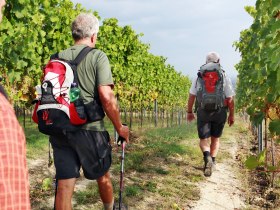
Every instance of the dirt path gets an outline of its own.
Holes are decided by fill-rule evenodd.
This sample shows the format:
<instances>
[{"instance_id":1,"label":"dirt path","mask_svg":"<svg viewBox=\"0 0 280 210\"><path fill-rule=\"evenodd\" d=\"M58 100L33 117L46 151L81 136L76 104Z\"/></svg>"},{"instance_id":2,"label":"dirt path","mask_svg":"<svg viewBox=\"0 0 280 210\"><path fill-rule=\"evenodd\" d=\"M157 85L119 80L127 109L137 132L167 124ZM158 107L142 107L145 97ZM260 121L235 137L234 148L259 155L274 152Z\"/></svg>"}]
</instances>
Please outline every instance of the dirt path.
<instances>
[{"instance_id":1,"label":"dirt path","mask_svg":"<svg viewBox=\"0 0 280 210\"><path fill-rule=\"evenodd\" d=\"M229 157L217 163L216 169L213 173L211 177L207 178L204 182L199 183L200 193L201 198L197 202L192 205L190 209L195 210L236 210L243 209L247 206L244 202L244 191L242 188L240 172L238 167L238 163L235 158L237 154L238 148L238 144L236 134L238 133L231 132L227 129L224 136L221 141L221 150L229 154ZM218 154L221 155L221 153Z\"/></svg>"}]
</instances>

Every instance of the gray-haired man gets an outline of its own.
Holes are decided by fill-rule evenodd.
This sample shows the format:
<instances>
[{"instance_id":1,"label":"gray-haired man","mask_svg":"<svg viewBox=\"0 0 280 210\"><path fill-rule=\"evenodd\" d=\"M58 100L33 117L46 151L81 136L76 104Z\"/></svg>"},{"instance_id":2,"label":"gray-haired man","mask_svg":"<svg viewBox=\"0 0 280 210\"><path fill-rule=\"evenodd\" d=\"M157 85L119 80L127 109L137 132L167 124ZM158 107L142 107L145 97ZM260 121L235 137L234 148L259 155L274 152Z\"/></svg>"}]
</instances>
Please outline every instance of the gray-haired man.
<instances>
[{"instance_id":1,"label":"gray-haired man","mask_svg":"<svg viewBox=\"0 0 280 210\"><path fill-rule=\"evenodd\" d=\"M114 201L112 184L110 178L109 169L111 165L111 148L109 134L105 129L103 120L90 122L83 126L82 129L64 138L53 136L49 137L52 145L54 153L54 161L56 169L56 178L58 181L58 185L56 199L56 210L71 210L72 206L71 202L76 180L80 175L79 171L82 166L85 177L92 180L97 180L100 196L103 202L105 210L112 210ZM79 85L81 92L81 96L85 104L91 103L94 99L98 98L104 110L108 117L112 122L118 134L124 138L128 143L129 135L129 130L127 126L123 126L120 119L119 111L115 97L112 88L114 87L109 61L105 53L94 48L82 61L79 65L77 70ZM87 46L94 47L96 42L99 25L98 19L91 14L81 14L72 22L72 34L75 44L71 47L59 53L59 58L70 60L74 60L81 50Z\"/></svg>"},{"instance_id":2,"label":"gray-haired man","mask_svg":"<svg viewBox=\"0 0 280 210\"><path fill-rule=\"evenodd\" d=\"M197 116L197 125L198 133L200 140L200 148L203 153L205 165L204 166L204 176L211 176L213 167L215 164L215 159L217 155L219 147L219 138L222 134L222 133L227 116L227 108L229 111L228 122L229 126L233 125L234 121L234 97L235 93L233 89L231 81L225 74L222 69L221 72L223 82L221 86L222 88L222 94L225 100L223 100L221 105L217 108L210 111L200 104L198 105ZM193 106L195 99L199 99L198 92L202 89L198 83L199 78L198 77L193 80L191 88L190 87L189 97L186 109L187 109L187 121L190 122L194 120L195 118L193 111ZM206 65L210 66L210 68L213 63L213 66L220 66L220 56L215 52L209 52L206 57ZM210 138L210 146L208 142ZM202 66L201 69L206 68Z\"/></svg>"}]
</instances>

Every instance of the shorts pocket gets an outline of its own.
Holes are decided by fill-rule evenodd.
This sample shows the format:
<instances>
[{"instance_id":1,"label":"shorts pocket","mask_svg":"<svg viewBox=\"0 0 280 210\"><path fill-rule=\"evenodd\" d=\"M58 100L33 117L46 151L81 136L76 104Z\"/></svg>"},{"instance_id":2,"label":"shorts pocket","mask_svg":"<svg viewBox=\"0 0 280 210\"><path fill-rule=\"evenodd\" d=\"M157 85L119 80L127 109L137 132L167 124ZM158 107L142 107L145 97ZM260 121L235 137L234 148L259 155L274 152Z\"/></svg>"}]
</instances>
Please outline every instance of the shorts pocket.
<instances>
[{"instance_id":1,"label":"shorts pocket","mask_svg":"<svg viewBox=\"0 0 280 210\"><path fill-rule=\"evenodd\" d=\"M112 147L110 143L110 137L108 132L106 131L102 131L104 132L98 132L98 134L95 142L96 144L97 153L99 158L102 159L108 156L109 155L111 155Z\"/></svg>"}]
</instances>

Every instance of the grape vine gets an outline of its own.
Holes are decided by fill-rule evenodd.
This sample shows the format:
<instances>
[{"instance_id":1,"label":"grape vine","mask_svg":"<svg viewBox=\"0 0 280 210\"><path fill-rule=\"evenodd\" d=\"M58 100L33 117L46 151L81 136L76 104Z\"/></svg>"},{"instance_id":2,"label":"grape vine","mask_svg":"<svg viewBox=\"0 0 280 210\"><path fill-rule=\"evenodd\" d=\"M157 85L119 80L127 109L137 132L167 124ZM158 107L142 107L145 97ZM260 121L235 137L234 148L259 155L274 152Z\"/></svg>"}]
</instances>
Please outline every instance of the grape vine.
<instances>
[{"instance_id":1,"label":"grape vine","mask_svg":"<svg viewBox=\"0 0 280 210\"><path fill-rule=\"evenodd\" d=\"M75 5L69 0L12 0L7 2L2 23L0 29L0 64L1 74L4 79L4 85L13 101L28 106L34 97L34 88L40 81L42 74L42 68L47 62L50 56L56 52L65 49L73 44L70 28L70 25L74 18L81 12L88 11L79 4ZM166 63L166 57L152 55L149 51L149 44L142 43L140 38L144 34L138 34L129 26L119 27L117 18L104 19L98 37L97 48L102 49L108 56L111 64L115 85L115 92L119 97L121 105L127 105L132 102L134 107L148 107L154 99L157 99L159 106L174 107L178 106L183 107L186 101L189 87L191 83L189 78L176 71L174 67ZM100 18L97 11L93 13Z\"/></svg>"},{"instance_id":2,"label":"grape vine","mask_svg":"<svg viewBox=\"0 0 280 210\"><path fill-rule=\"evenodd\" d=\"M270 0L268 1L256 0L256 7L245 7L246 10L254 19L253 23L250 28L241 32L239 41L234 44L241 54L242 60L235 66L239 73L237 89L237 102L239 109L246 109L251 118L252 121L257 124L261 123L265 118L269 120L269 130L274 137L280 135L280 59L279 61L280 53L280 0Z\"/></svg>"}]
</instances>

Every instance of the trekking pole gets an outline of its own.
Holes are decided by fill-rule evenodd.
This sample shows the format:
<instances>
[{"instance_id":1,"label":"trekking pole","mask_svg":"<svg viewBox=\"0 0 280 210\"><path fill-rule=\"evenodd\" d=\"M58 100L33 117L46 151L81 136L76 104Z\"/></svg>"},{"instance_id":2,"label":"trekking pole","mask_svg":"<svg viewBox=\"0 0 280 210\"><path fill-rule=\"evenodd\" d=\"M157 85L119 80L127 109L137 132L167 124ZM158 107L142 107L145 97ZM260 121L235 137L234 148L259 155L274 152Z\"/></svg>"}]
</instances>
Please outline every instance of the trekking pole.
<instances>
[{"instance_id":1,"label":"trekking pole","mask_svg":"<svg viewBox=\"0 0 280 210\"><path fill-rule=\"evenodd\" d=\"M58 181L59 180L55 179L55 191L54 204L54 210L56 210L56 199L58 187Z\"/></svg>"},{"instance_id":2,"label":"trekking pole","mask_svg":"<svg viewBox=\"0 0 280 210\"><path fill-rule=\"evenodd\" d=\"M121 210L122 198L123 186L123 182L124 166L124 153L125 143L122 143L122 149L121 164L120 179L120 184L119 199L119 209Z\"/></svg>"},{"instance_id":3,"label":"trekking pole","mask_svg":"<svg viewBox=\"0 0 280 210\"><path fill-rule=\"evenodd\" d=\"M119 210L123 209L122 208L122 196L124 185L124 180L123 182L124 174L124 160L125 150L126 142L125 144L125 139L121 137L119 137L118 142L122 143L121 144L122 149L121 158L120 176L120 182L119 199Z\"/></svg>"},{"instance_id":4,"label":"trekking pole","mask_svg":"<svg viewBox=\"0 0 280 210\"><path fill-rule=\"evenodd\" d=\"M118 136L116 142L119 147L120 145L122 150L121 153L120 173L120 177L119 192L119 196L118 205L116 202L116 206L114 203L114 210L128 210L128 208L127 206L123 204L122 197L123 192L124 188L124 163L125 151L126 143L125 139L121 136ZM122 124L126 126L128 125L124 124Z\"/></svg>"}]
</instances>

